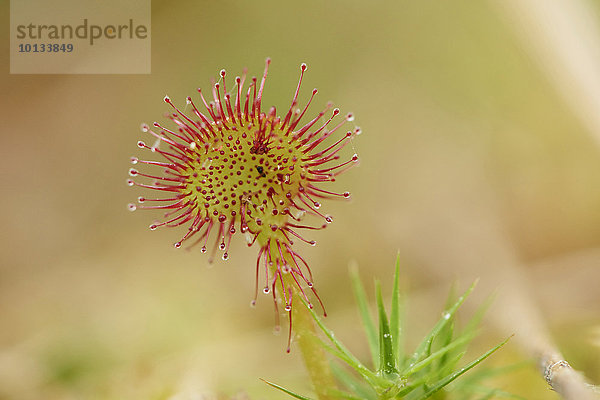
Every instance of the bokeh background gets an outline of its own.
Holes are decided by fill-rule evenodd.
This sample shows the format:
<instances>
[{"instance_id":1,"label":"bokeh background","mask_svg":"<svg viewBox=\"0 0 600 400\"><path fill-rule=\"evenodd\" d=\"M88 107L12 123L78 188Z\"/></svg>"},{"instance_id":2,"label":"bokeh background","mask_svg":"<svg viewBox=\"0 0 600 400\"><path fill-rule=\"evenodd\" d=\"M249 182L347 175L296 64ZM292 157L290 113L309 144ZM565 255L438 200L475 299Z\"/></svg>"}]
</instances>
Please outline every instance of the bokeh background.
<instances>
[{"instance_id":1,"label":"bokeh background","mask_svg":"<svg viewBox=\"0 0 600 400\"><path fill-rule=\"evenodd\" d=\"M262 104L287 108L303 61L309 65L301 98L304 102L313 87L319 88L313 111L332 99L344 112L353 111L364 133L353 142L362 164L339 179L338 188L352 190L352 202L332 201L323 206L336 218L329 228L313 235L319 245L300 249L316 273L316 283L329 312L328 325L359 354L367 354L349 289L348 264L357 264L366 283L378 277L388 290L394 262L399 251L409 303L410 340L417 340L438 316L453 281L463 287L479 276L479 286L469 308L495 292L496 300L475 347L481 350L513 332L516 338L488 362L497 366L530 359L525 327L531 324L552 336L573 366L597 383L600 379L600 146L599 102L600 2L579 0L548 6L540 1L244 1L152 1L152 75L9 75L8 1L2 1L1 152L2 171L0 297L0 399L206 399L246 393L259 400L285 397L258 380L264 378L304 392L310 388L297 351L285 355L285 335L274 336L272 303L265 297L251 310L255 253L238 239L227 262L217 262L211 269L198 249L179 251L172 246L182 231L146 229L157 214L126 210L140 192L125 185L130 155L138 155L139 123L160 120L168 109L161 99L166 93L179 105L199 87L206 87L222 67L233 77L247 66L250 74L261 74L266 56L273 59ZM530 365L496 382L504 389L530 399L557 399Z\"/></svg>"}]
</instances>

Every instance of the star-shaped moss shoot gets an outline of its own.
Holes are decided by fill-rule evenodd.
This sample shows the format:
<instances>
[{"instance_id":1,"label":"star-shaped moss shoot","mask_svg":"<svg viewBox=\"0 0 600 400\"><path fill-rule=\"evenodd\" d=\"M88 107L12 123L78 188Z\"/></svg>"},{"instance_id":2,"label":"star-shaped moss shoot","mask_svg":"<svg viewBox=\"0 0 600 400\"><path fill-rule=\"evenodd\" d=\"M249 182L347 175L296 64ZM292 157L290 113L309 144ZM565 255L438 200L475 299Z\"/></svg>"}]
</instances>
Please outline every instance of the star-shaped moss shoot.
<instances>
[{"instance_id":1,"label":"star-shaped moss shoot","mask_svg":"<svg viewBox=\"0 0 600 400\"><path fill-rule=\"evenodd\" d=\"M253 77L245 90L245 75L236 78L231 93L227 90L225 70L220 70L220 80L213 85L211 102L198 90L204 111L188 96L184 113L167 96L163 100L174 109L168 117L172 123L167 127L155 122L150 126L143 124L142 131L152 136L151 145L139 140L137 147L148 150L160 160L131 159L132 164L145 164L158 172L144 172L130 168L128 185L149 189L159 195L138 198L139 205L129 204L130 210L143 209L161 210L165 212L163 220L150 225L151 230L165 226L173 227L186 226L187 231L174 247L179 248L186 244L199 247L202 253L210 251L210 263L219 249L224 260L228 259L231 240L238 231L245 235L249 246L257 243L259 247L256 269L255 305L261 266L265 277L264 293L272 293L276 309L278 297L291 317L293 290L312 306L305 290L311 290L321 302L313 286L313 277L307 262L294 250L293 243L298 240L315 246L315 241L305 239L300 232L304 230L321 229L332 222L332 217L320 211L322 199L333 198L349 199L350 192L337 193L326 189L337 176L357 164L357 154L341 160L340 152L361 131L356 127L340 135L342 126L354 119L351 113L342 118L338 109L329 104L310 120L305 115L317 91L313 90L309 102L303 107L298 107L297 100L306 66L302 63L299 81L290 105L283 118L278 116L274 106L264 113L260 106L271 59L267 59L260 85ZM312 214L322 221L307 226L303 221L306 214Z\"/></svg>"}]
</instances>

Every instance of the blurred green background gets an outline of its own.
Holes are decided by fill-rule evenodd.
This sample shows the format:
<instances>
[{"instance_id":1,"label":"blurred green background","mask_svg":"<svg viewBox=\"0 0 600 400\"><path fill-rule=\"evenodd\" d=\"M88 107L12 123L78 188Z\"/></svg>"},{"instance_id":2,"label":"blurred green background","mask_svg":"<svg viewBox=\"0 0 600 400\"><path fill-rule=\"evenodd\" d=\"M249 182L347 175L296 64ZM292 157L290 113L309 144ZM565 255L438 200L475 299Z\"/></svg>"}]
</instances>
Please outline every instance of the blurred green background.
<instances>
[{"instance_id":1,"label":"blurred green background","mask_svg":"<svg viewBox=\"0 0 600 400\"><path fill-rule=\"evenodd\" d=\"M313 87L319 88L313 112L332 99L344 112L353 111L364 133L353 142L362 164L337 180L338 189L352 191L352 202L330 201L323 207L336 218L329 228L310 236L319 242L317 247L296 245L314 270L317 287L329 311L328 325L359 354L367 354L349 288L348 265L356 262L367 283L377 276L388 287L396 252L400 252L410 303L409 319L415 341L438 316L452 281L467 284L479 276L481 299L496 291L510 296L511 287L495 275L509 265L523 275L523 285L571 364L597 383L600 379L600 141L543 67L552 60L538 58L509 7L493 1L156 1L152 2L152 75L9 75L8 1L2 1L2 107L2 258L0 268L0 399L195 399L217 394L224 397L244 392L257 399L284 398L257 379L264 378L306 392L309 387L297 351L285 355L286 335L273 336L273 310L269 298L260 298L256 310L248 307L253 295L255 248L248 249L238 238L228 262L217 262L211 269L198 249L177 252L172 245L183 231L146 229L158 214L128 211L126 205L141 193L125 184L130 155L139 155L140 122L160 121L168 108L161 100L166 93L179 105L199 87L207 88L222 67L233 77L247 66L250 75L261 75L266 56L273 58L262 104L286 108L296 86L300 62L308 63L301 99L304 103ZM498 382L498 386L531 399L557 399L531 367ZM495 323L493 310L479 343L481 349L518 330L518 324ZM489 362L500 366L530 357L525 348L510 344ZM588 4L594 19L600 22L598 2Z\"/></svg>"}]
</instances>

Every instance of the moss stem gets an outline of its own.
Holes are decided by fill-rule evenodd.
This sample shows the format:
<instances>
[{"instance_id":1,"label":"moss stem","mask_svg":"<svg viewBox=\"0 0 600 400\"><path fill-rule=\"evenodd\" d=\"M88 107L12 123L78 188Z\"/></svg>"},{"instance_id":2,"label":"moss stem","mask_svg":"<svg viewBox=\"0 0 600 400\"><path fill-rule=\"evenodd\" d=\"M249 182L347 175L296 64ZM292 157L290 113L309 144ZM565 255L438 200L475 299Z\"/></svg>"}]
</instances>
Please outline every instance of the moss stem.
<instances>
[{"instance_id":1,"label":"moss stem","mask_svg":"<svg viewBox=\"0 0 600 400\"><path fill-rule=\"evenodd\" d=\"M328 361L326 352L319 343L316 334L316 328L315 323L308 309L300 299L296 289L294 291L293 324L295 335L297 341L304 360L305 366L309 374L315 392L319 400L335 400L330 392L337 387Z\"/></svg>"}]
</instances>

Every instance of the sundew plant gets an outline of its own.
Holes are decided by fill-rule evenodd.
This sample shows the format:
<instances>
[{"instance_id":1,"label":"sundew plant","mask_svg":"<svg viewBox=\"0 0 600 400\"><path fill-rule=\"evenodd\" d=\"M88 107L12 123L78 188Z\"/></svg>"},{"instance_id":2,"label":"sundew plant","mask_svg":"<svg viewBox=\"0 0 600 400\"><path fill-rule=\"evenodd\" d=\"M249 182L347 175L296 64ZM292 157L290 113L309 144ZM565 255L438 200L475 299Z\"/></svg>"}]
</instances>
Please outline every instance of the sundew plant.
<instances>
[{"instance_id":1,"label":"sundew plant","mask_svg":"<svg viewBox=\"0 0 600 400\"><path fill-rule=\"evenodd\" d=\"M218 81L213 82L209 95L198 88L198 100L188 96L183 106L165 96L164 100L171 108L167 123L142 124L142 132L148 136L137 143L139 148L148 151L149 157L130 159L135 166L129 170L128 184L144 191L128 208L132 211L140 209L162 211L162 218L150 224L151 231L163 227L179 227L183 232L173 246L199 249L199 253L207 253L211 263L219 252L223 261L230 258L230 244L235 236L244 236L248 246L257 246L254 306L262 282L262 291L272 296L278 327L280 312L288 318L288 353L294 331L318 399L339 398L338 383L329 364L327 353L331 346L315 340L319 326L338 348L332 353L356 368L313 310L313 301L320 303L322 314L327 315L313 283L313 274L308 262L301 256L294 243L317 244L305 235L312 230L325 229L334 218L321 209L321 201L329 199L350 199L350 191L336 192L330 187L339 175L358 165L359 158L354 150L353 141L362 131L353 124L353 113L342 113L329 102L317 112L309 111L318 91L314 88L306 105L297 103L307 65L301 63L299 80L288 105L280 115L275 107L263 108L262 101L271 60L267 59L261 79L247 77L245 72L229 82L225 70L220 71ZM387 338L395 336L380 314L381 350L385 361L380 368L363 376L374 388L372 393L379 398L397 398L408 391L409 377L401 375L396 359L392 370L386 367L394 350ZM427 348L415 361L424 363L431 354L433 336ZM382 382L394 375L393 389L381 389ZM399 321L392 319L392 327Z\"/></svg>"},{"instance_id":2,"label":"sundew plant","mask_svg":"<svg viewBox=\"0 0 600 400\"><path fill-rule=\"evenodd\" d=\"M350 198L350 192L337 193L327 190L327 185L358 162L358 155L354 154L342 162L340 152L361 130L354 126L333 143L326 142L347 122L354 119L350 113L340 118L340 110L329 103L315 117L307 118L306 113L318 90L313 89L311 98L303 108L299 108L297 101L306 64L301 64L298 84L285 117L278 117L276 108L272 107L265 113L262 109L262 98L271 59L267 59L260 85L254 76L245 90L246 76L236 77L232 95L227 89L225 69L220 71L220 80L212 85L212 97L209 102L198 88L204 113L189 96L186 101L192 113L183 113L168 96L163 99L175 111L169 115L173 126L167 127L156 122L149 126L143 123L142 130L152 136L154 144L150 146L143 141L137 142L139 147L159 155L160 161L132 158L133 164L144 164L162 170L162 174L129 169L130 177L149 180L145 183L132 179L128 180L129 185L153 190L157 197L138 197L138 205L130 204L129 209L156 209L165 211L164 220L150 225L151 230L164 226L187 226L187 232L174 246L179 249L185 243L199 247L202 253L210 252L210 263L218 250L222 251L222 260L228 260L231 240L237 232L244 234L249 245L258 244L259 248L256 264L255 304L258 291L260 268L264 273L264 293L271 293L278 317L278 299L288 314L291 337L293 295L299 295L313 308L306 290L310 290L320 302L313 284L313 275L305 259L292 248L295 240L315 245L316 241L305 239L299 231L325 228L334 219L320 210L322 198ZM321 221L316 226L303 223L305 214L312 214Z\"/></svg>"}]
</instances>

